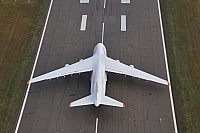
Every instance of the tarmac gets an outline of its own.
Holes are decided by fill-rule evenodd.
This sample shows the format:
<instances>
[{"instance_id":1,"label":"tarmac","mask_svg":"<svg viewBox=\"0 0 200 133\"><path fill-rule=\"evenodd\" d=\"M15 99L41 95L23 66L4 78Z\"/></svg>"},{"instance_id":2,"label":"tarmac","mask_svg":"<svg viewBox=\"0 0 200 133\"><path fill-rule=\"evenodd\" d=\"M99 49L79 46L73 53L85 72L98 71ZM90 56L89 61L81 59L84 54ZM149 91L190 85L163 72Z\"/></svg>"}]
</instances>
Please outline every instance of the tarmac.
<instances>
[{"instance_id":1,"label":"tarmac","mask_svg":"<svg viewBox=\"0 0 200 133\"><path fill-rule=\"evenodd\" d=\"M107 50L107 56L119 60L125 64L132 65L136 68L157 76L167 80L163 48L158 11L157 0L131 0L130 3L121 3L120 0L90 0L89 3L82 3L78 0L54 0L42 46L34 74L35 77L40 75L62 67L66 64L71 64L91 56L94 48L97 43L102 42L102 24L105 23L103 42ZM31 84L31 86L25 108L19 128L18 133L98 133L174 133L175 130L171 107L169 90L167 86L122 75L108 73L107 90L105 94L126 104L126 108L120 108L101 105L97 109L94 105L69 108L68 104L73 101L86 96L90 94L90 77L91 73L81 73L55 79ZM126 15L126 31L121 31L121 15ZM82 15L87 15L87 18L85 30L80 30L82 18Z\"/></svg>"}]
</instances>

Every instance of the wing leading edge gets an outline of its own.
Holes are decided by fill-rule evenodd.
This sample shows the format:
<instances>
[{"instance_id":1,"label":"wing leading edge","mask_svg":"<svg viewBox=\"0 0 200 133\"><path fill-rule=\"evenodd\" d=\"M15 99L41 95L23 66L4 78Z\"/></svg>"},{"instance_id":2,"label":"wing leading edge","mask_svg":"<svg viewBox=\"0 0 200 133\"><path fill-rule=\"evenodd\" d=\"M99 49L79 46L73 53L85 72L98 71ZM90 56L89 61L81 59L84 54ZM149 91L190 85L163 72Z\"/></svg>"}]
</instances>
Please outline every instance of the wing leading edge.
<instances>
[{"instance_id":1,"label":"wing leading edge","mask_svg":"<svg viewBox=\"0 0 200 133\"><path fill-rule=\"evenodd\" d=\"M142 71L130 66L124 64L119 62L119 61L114 60L108 57L106 57L106 71L115 73L122 74L134 77L140 78L146 80L155 82L166 85L171 85L167 81L155 76Z\"/></svg>"},{"instance_id":2,"label":"wing leading edge","mask_svg":"<svg viewBox=\"0 0 200 133\"><path fill-rule=\"evenodd\" d=\"M37 82L44 80L46 80L68 75L73 74L85 72L92 71L93 61L93 57L92 57L85 59L73 64L69 65L67 65L64 67L53 71L42 75L34 78L27 82L27 84Z\"/></svg>"}]
</instances>

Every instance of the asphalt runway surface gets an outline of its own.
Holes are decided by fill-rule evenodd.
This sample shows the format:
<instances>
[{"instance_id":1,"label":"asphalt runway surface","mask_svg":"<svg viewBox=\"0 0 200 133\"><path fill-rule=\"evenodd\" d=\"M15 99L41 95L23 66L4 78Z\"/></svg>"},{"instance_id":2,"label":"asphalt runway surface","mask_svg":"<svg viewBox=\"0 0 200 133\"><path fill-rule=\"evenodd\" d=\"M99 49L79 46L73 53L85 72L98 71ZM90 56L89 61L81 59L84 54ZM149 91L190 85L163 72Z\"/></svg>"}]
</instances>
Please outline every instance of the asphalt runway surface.
<instances>
[{"instance_id":1,"label":"asphalt runway surface","mask_svg":"<svg viewBox=\"0 0 200 133\"><path fill-rule=\"evenodd\" d=\"M107 50L107 55L112 58L117 59L126 64L133 65L137 68L167 80L162 40L161 35L159 18L157 0L131 0L131 3L121 4L120 0L91 0L87 3L81 4L79 0L54 0L48 23L42 46L34 75L35 77L40 75L62 67L66 64L71 64L85 58L92 56L93 50L96 44L102 40L102 24L105 23L104 40L104 44ZM126 108L120 108L101 105L97 109L94 105L70 108L69 109L68 104L73 101L86 96L90 94L90 77L91 73L82 73L51 80L31 84L31 86L27 101L18 132L21 133L94 133L97 127L98 133L174 133L174 127L168 86L133 78L127 76L108 73L108 78L106 95L107 95L126 104ZM82 15L87 15L86 28L84 31L80 31ZM121 31L121 15L126 15L126 31ZM96 128L96 118L98 118L98 124Z\"/></svg>"}]
</instances>

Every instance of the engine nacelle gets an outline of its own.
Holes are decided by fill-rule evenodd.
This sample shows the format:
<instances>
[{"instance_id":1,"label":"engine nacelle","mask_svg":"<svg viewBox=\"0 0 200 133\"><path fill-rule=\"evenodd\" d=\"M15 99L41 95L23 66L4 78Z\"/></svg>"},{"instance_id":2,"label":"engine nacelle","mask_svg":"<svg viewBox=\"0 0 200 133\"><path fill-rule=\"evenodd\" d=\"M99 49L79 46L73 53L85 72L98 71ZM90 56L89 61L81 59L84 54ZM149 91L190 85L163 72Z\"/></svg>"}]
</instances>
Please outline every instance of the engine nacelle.
<instances>
[{"instance_id":1,"label":"engine nacelle","mask_svg":"<svg viewBox=\"0 0 200 133\"><path fill-rule=\"evenodd\" d=\"M69 66L69 64L65 64L65 67Z\"/></svg>"},{"instance_id":2,"label":"engine nacelle","mask_svg":"<svg viewBox=\"0 0 200 133\"><path fill-rule=\"evenodd\" d=\"M134 66L132 65L129 66L134 68Z\"/></svg>"},{"instance_id":3,"label":"engine nacelle","mask_svg":"<svg viewBox=\"0 0 200 133\"><path fill-rule=\"evenodd\" d=\"M84 59L80 59L79 62L83 60Z\"/></svg>"}]
</instances>

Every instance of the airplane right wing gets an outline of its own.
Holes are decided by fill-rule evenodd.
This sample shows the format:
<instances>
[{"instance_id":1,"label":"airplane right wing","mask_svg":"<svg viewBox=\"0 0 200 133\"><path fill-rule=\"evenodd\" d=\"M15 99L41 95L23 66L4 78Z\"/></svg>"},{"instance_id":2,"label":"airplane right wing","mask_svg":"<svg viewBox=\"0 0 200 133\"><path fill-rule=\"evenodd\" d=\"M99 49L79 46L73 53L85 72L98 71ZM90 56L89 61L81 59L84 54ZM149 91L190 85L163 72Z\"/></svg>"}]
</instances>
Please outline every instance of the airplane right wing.
<instances>
[{"instance_id":1,"label":"airplane right wing","mask_svg":"<svg viewBox=\"0 0 200 133\"><path fill-rule=\"evenodd\" d=\"M142 71L137 69L132 66L132 67L119 62L119 61L114 60L108 57L106 57L106 71L115 73L122 74L134 77L140 78L146 80L155 82L166 85L171 85L167 81L155 76Z\"/></svg>"},{"instance_id":2,"label":"airplane right wing","mask_svg":"<svg viewBox=\"0 0 200 133\"><path fill-rule=\"evenodd\" d=\"M93 57L88 58L83 60L80 60L79 62L69 65L67 65L64 67L53 71L42 75L34 78L27 82L27 84L37 82L44 80L52 79L55 78L68 75L72 74L85 72L92 71L93 63Z\"/></svg>"}]
</instances>

